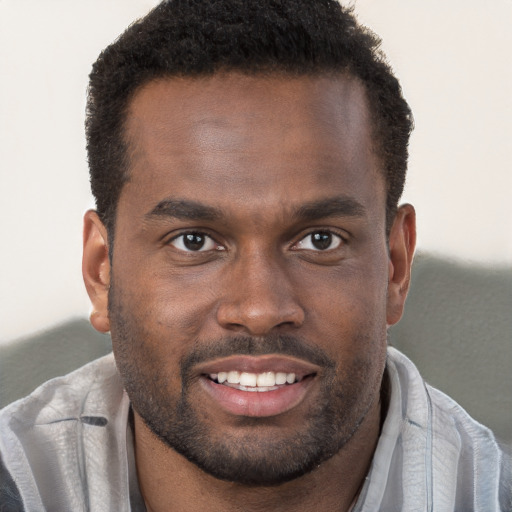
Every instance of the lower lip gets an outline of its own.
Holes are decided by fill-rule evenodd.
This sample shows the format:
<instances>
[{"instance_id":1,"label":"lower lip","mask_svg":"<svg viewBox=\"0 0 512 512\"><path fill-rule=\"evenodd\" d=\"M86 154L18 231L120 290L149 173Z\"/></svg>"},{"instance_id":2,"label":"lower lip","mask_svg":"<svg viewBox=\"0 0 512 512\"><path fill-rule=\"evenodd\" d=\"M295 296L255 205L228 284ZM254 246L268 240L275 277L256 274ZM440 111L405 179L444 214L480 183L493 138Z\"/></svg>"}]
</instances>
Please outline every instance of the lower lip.
<instances>
[{"instance_id":1,"label":"lower lip","mask_svg":"<svg viewBox=\"0 0 512 512\"><path fill-rule=\"evenodd\" d=\"M262 392L244 391L217 383L208 378L203 376L201 380L202 385L212 398L216 401L219 406L227 412L237 416L256 417L266 417L275 416L284 413L297 406L304 398L310 386L313 378L306 378L293 384L283 386L277 390Z\"/></svg>"}]
</instances>

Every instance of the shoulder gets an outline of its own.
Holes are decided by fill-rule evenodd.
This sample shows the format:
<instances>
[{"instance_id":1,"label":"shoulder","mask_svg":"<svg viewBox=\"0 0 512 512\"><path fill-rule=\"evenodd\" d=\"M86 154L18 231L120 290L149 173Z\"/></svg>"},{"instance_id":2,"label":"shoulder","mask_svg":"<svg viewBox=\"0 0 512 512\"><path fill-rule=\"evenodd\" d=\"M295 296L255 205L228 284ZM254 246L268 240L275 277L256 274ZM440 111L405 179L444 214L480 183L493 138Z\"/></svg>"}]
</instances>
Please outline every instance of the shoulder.
<instances>
[{"instance_id":1,"label":"shoulder","mask_svg":"<svg viewBox=\"0 0 512 512\"><path fill-rule=\"evenodd\" d=\"M116 369L113 355L109 354L65 376L50 380L35 390L32 394L5 407L0 413L0 456L3 466L4 482L9 483L5 491L12 495L14 491L18 492L27 508L36 510L51 509L57 502L62 510L74 503L85 503L88 498L87 482L95 478L105 482L108 477L105 457L111 457L114 466L124 467L125 437L129 404Z\"/></svg>"},{"instance_id":2,"label":"shoulder","mask_svg":"<svg viewBox=\"0 0 512 512\"><path fill-rule=\"evenodd\" d=\"M55 378L48 381L40 386L28 396L10 404L0 411L0 423L8 422L12 424L15 422L21 425L39 424L53 422L78 415L83 405L84 400L92 392L103 392L106 388L121 387L112 352L64 376Z\"/></svg>"},{"instance_id":3,"label":"shoulder","mask_svg":"<svg viewBox=\"0 0 512 512\"><path fill-rule=\"evenodd\" d=\"M512 507L512 482L510 450L499 445L492 431L472 418L458 403L442 392L425 383L414 364L404 355L392 348L388 350L388 371L395 376L395 387L394 392L398 391L401 404L401 414L400 443L404 451L402 461L412 463L411 467L424 461L426 470L424 474L425 483L431 490L426 489L426 496L433 500L434 505L439 506L439 500L457 510L500 510L504 507Z\"/></svg>"},{"instance_id":4,"label":"shoulder","mask_svg":"<svg viewBox=\"0 0 512 512\"><path fill-rule=\"evenodd\" d=\"M406 417L414 416L415 420L434 435L438 435L444 438L450 433L458 433L455 437L461 441L465 440L469 442L485 440L492 446L498 446L491 430L471 417L464 408L449 396L425 382L414 363L403 354L390 346L388 350L388 365L387 370L391 375L395 375L397 382L394 391L399 393L403 401L403 408L402 413Z\"/></svg>"},{"instance_id":5,"label":"shoulder","mask_svg":"<svg viewBox=\"0 0 512 512\"><path fill-rule=\"evenodd\" d=\"M457 500L458 510L512 510L512 458L511 447L504 444L500 444L491 430L477 421L467 413L465 409L444 393L426 384L432 411L432 455L435 472L440 480L445 478L443 468L452 467L457 479Z\"/></svg>"}]
</instances>

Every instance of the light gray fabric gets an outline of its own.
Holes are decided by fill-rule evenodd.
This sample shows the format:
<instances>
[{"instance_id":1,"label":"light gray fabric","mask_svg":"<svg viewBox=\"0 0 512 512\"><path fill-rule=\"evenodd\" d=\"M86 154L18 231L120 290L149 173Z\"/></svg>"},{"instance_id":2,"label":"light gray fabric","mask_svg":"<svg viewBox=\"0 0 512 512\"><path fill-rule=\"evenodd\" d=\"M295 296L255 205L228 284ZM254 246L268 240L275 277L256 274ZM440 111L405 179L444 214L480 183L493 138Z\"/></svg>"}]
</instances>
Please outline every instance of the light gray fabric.
<instances>
[{"instance_id":1,"label":"light gray fabric","mask_svg":"<svg viewBox=\"0 0 512 512\"><path fill-rule=\"evenodd\" d=\"M417 369L407 357L393 348L388 348L388 374L391 380L391 398L387 417L383 427L372 465L355 512L386 511L455 511L459 512L484 511L512 511L512 464L510 456L502 452L491 431L474 420L453 400L424 382Z\"/></svg>"},{"instance_id":2,"label":"light gray fabric","mask_svg":"<svg viewBox=\"0 0 512 512\"><path fill-rule=\"evenodd\" d=\"M413 266L411 287L402 320L390 329L390 343L408 356L417 366L423 378L430 384L446 393L458 402L477 420L492 428L498 438L512 447L512 267L471 264L458 261L452 261L429 254L417 254Z\"/></svg>"},{"instance_id":3,"label":"light gray fabric","mask_svg":"<svg viewBox=\"0 0 512 512\"><path fill-rule=\"evenodd\" d=\"M130 512L130 481L136 482L131 431L128 425L129 401L122 387L112 353L66 376L48 381L27 398L14 403L0 412L0 454L4 465L10 473L25 507L12 510L32 512L47 511L58 512L103 511Z\"/></svg>"},{"instance_id":4,"label":"light gray fabric","mask_svg":"<svg viewBox=\"0 0 512 512\"><path fill-rule=\"evenodd\" d=\"M144 510L136 484L132 442L128 425L129 401L122 388L111 354L65 377L48 382L27 398L12 404L0 412L0 452L5 467L11 475L27 511L129 511L131 490L134 511ZM501 452L490 431L470 418L465 411L444 394L426 385L413 364L401 353L390 347L387 369L391 385L390 405L371 468L353 511L359 512L392 511L512 511L512 477L510 471L510 459Z\"/></svg>"}]
</instances>

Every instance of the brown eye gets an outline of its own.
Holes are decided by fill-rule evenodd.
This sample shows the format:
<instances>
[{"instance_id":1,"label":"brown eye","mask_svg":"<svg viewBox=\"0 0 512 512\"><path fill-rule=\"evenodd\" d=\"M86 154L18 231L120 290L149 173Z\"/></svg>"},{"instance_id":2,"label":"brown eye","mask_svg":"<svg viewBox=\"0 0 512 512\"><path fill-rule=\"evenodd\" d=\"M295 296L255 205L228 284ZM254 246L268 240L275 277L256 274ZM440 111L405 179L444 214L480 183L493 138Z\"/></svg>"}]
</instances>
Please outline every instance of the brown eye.
<instances>
[{"instance_id":1,"label":"brown eye","mask_svg":"<svg viewBox=\"0 0 512 512\"><path fill-rule=\"evenodd\" d=\"M178 250L189 252L203 252L220 248L212 238L204 233L196 232L190 232L179 235L169 243Z\"/></svg>"},{"instance_id":2,"label":"brown eye","mask_svg":"<svg viewBox=\"0 0 512 512\"><path fill-rule=\"evenodd\" d=\"M331 233L326 233L322 232L320 233L316 233L311 236L311 242L314 247L319 250L328 250L332 243L332 238L333 238Z\"/></svg>"},{"instance_id":3,"label":"brown eye","mask_svg":"<svg viewBox=\"0 0 512 512\"><path fill-rule=\"evenodd\" d=\"M296 244L296 248L302 250L324 251L338 248L343 242L342 238L338 235L328 231L318 231L309 234Z\"/></svg>"}]
</instances>

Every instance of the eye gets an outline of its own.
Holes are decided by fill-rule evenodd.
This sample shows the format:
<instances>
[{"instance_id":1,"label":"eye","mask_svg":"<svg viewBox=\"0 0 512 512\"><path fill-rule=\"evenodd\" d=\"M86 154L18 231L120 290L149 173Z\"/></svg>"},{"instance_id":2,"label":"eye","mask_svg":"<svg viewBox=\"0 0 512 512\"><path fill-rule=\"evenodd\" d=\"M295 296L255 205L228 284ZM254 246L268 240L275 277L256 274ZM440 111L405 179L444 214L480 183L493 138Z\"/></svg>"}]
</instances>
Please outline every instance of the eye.
<instances>
[{"instance_id":1,"label":"eye","mask_svg":"<svg viewBox=\"0 0 512 512\"><path fill-rule=\"evenodd\" d=\"M198 232L187 232L189 233L184 233L174 238L170 241L170 245L181 251L190 252L202 252L214 250L222 250L222 247L217 244L211 237L204 233Z\"/></svg>"},{"instance_id":2,"label":"eye","mask_svg":"<svg viewBox=\"0 0 512 512\"><path fill-rule=\"evenodd\" d=\"M310 233L298 242L294 247L294 249L303 250L326 251L336 249L343 243L343 239L338 235L328 231L315 231L317 232Z\"/></svg>"}]
</instances>

